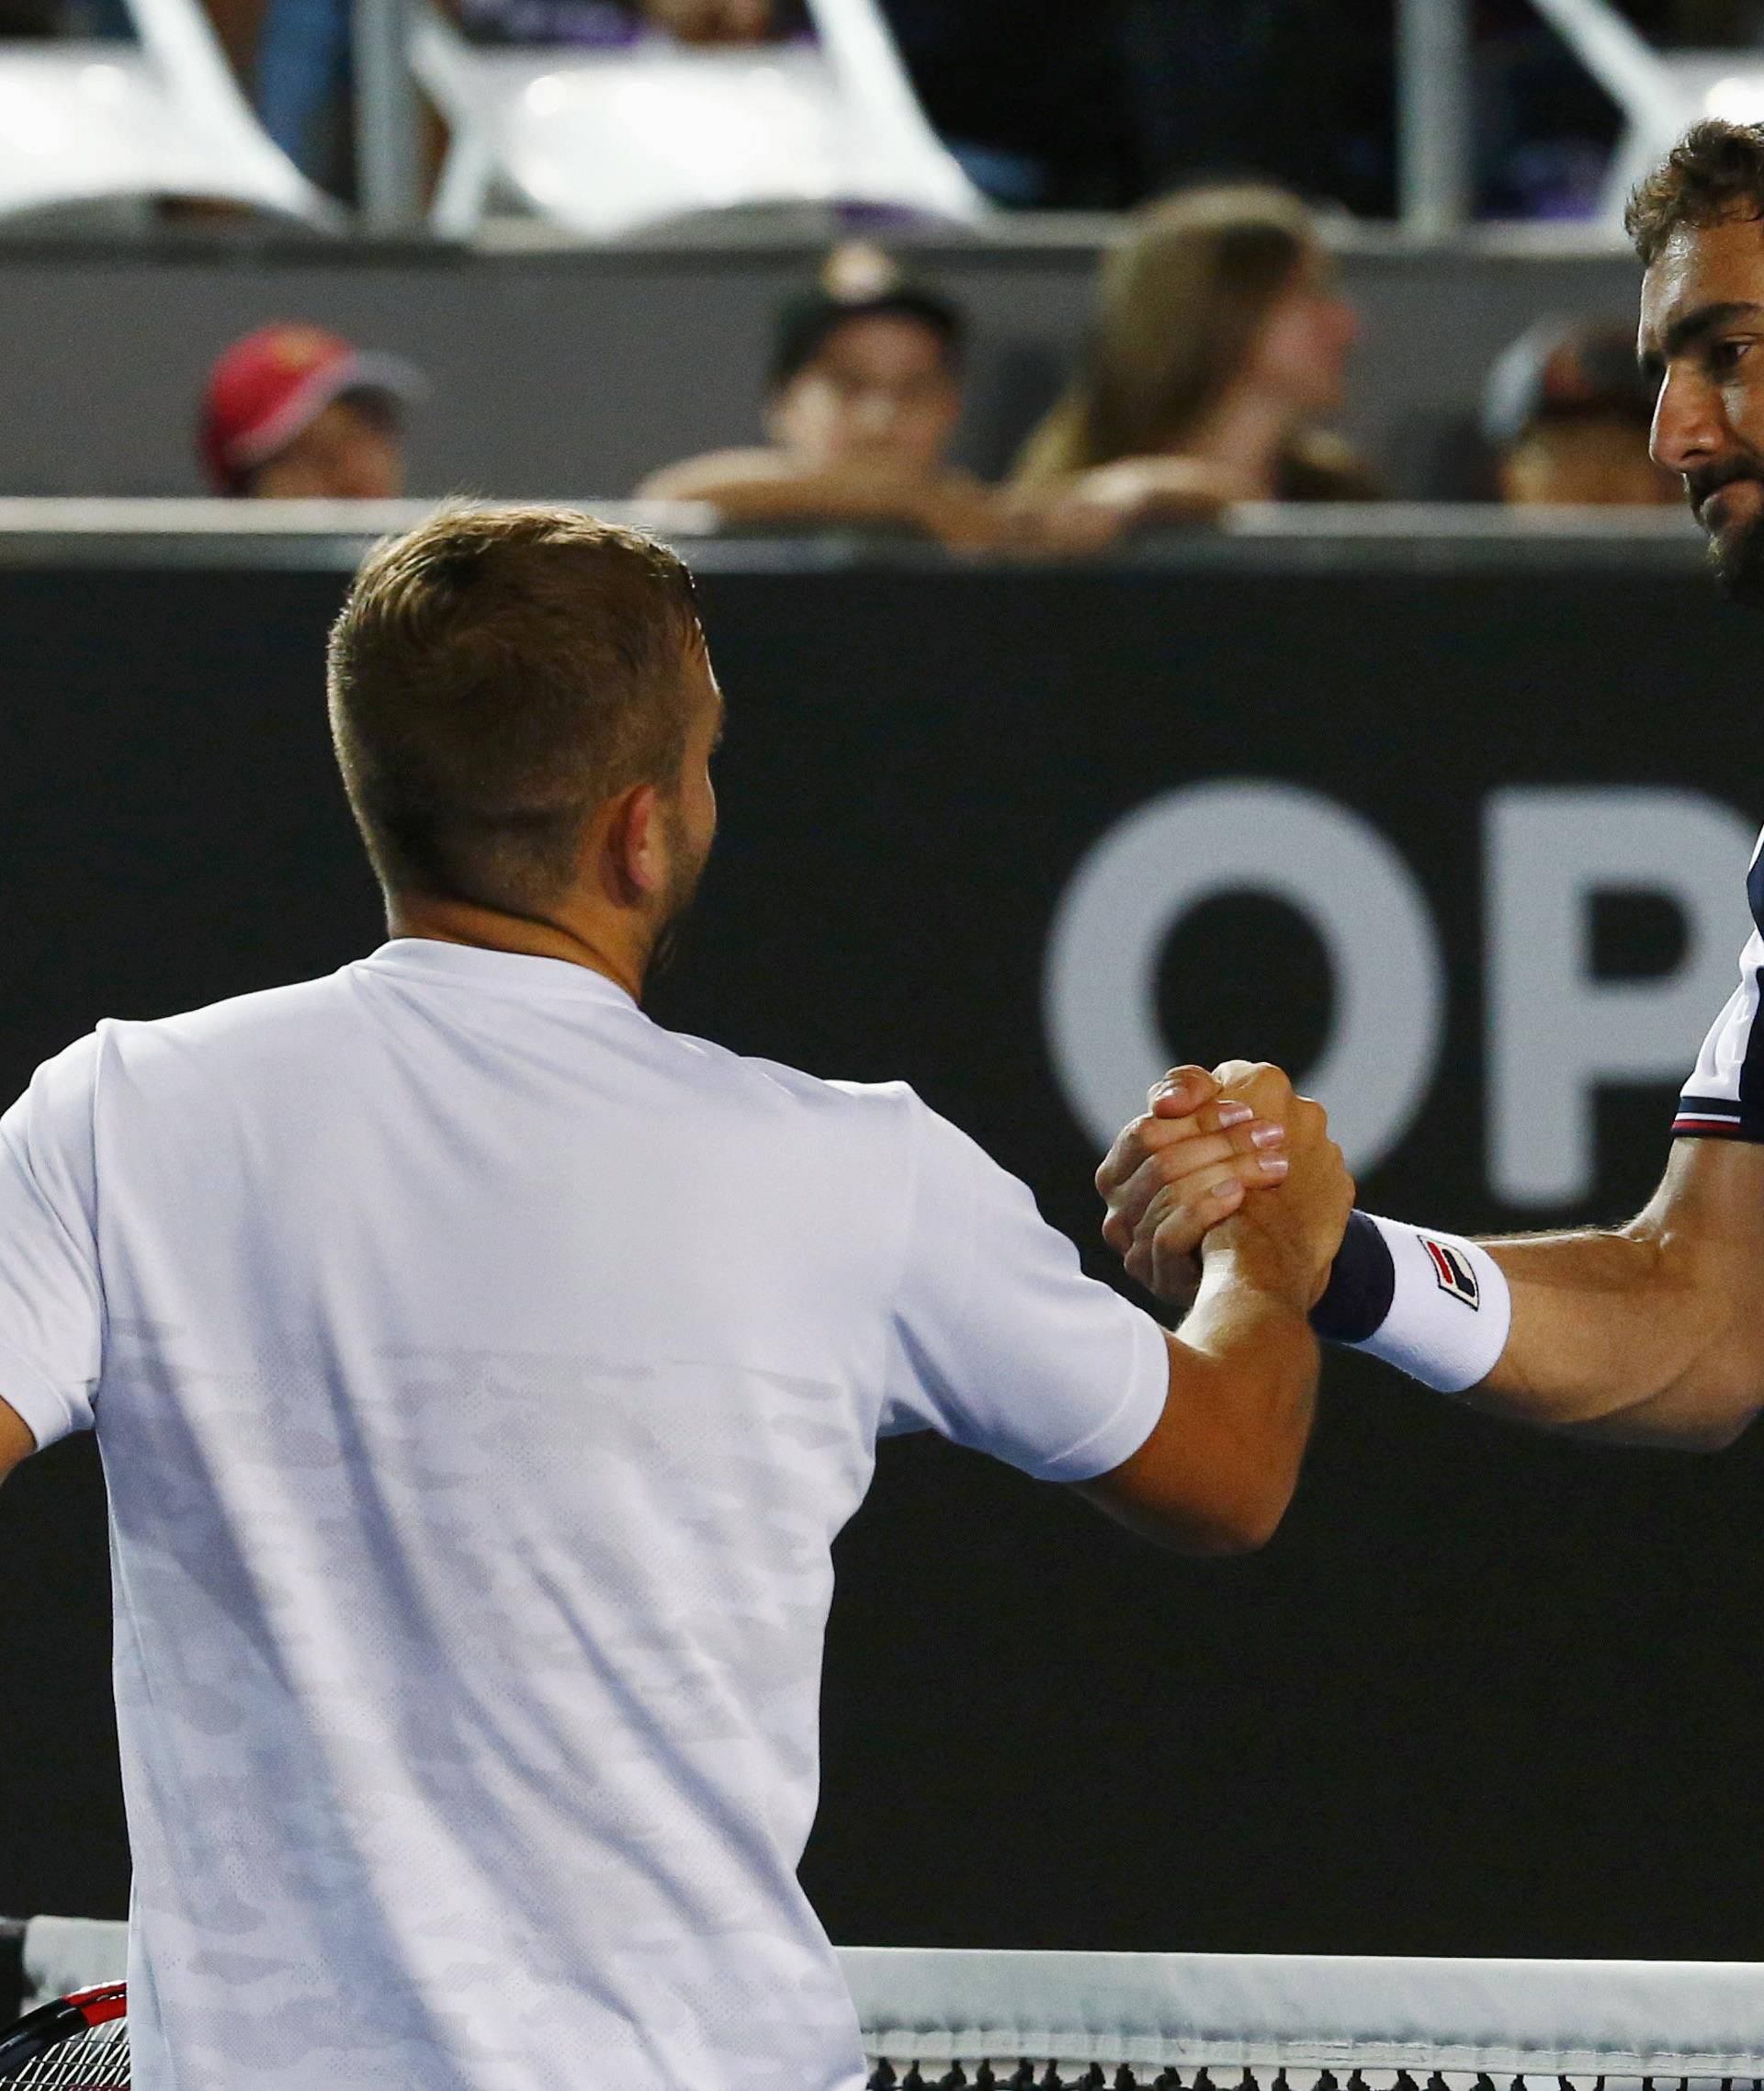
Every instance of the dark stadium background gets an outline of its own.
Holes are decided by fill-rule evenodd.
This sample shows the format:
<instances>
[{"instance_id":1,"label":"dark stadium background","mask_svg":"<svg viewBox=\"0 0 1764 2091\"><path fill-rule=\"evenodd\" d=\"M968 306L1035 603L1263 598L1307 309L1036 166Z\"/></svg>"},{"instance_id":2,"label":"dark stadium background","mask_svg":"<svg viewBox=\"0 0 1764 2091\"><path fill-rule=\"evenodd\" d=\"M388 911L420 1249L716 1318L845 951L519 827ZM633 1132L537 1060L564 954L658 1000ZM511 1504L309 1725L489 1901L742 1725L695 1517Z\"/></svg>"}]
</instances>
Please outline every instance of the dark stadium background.
<instances>
[{"instance_id":1,"label":"dark stadium background","mask_svg":"<svg viewBox=\"0 0 1764 2091\"><path fill-rule=\"evenodd\" d=\"M886 1446L872 1498L844 1537L825 1678L825 1797L805 1873L835 1938L847 1942L1733 1959L1764 1950L1759 1445L1711 1460L1586 1451L1486 1424L1359 1361L1336 1358L1299 1501L1263 1555L1204 1566L1150 1552L1068 1498L924 1439ZM1043 1046L1038 985L1048 912L1074 862L1108 823L1159 788L1217 775L1290 779L1340 799L1385 832L1420 876L1445 945L1451 979L1448 1056L1414 1131L1362 1190L1367 1204L1468 1228L1509 1220L1485 1188L1480 801L1513 782L1680 784L1761 809L1758 625L1721 607L1688 560L1543 561L1521 545L1485 571L1435 571L1396 547L1381 559L1313 558L1300 570L1148 559L1105 571L933 571L924 561L780 572L725 552L704 582L712 643L730 705L720 847L684 951L652 999L661 1019L832 1075L907 1079L1028 1180L1098 1272L1091 1147L1058 1096ZM145 1016L336 966L378 941L377 902L328 766L317 662L342 572L53 566L1 571L4 947L0 1084L15 1094L34 1063L106 1014ZM23 1467L0 1516L0 1623L10 1727L0 1909L120 1914L128 1877L110 1724L101 1482L89 1442ZM1162 981L1166 1030L1197 1058L1244 1049L1305 1065L1326 1025L1327 964L1299 917L1251 898L1215 902L1187 927ZM1660 1169L1668 1092L1615 1091L1601 1105L1598 1217L1633 1211ZM1657 906L1612 901L1600 919L1600 966L1640 974L1672 964L1679 925Z\"/></svg>"}]
</instances>

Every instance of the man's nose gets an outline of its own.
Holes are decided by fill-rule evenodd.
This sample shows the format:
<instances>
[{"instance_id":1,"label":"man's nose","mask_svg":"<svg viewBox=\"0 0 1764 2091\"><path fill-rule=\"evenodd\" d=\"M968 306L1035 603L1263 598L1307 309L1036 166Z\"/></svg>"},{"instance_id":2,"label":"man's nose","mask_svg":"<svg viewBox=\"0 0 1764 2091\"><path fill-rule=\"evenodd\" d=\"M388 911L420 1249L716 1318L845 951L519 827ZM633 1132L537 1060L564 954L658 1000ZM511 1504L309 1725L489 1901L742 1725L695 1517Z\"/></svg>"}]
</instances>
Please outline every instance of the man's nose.
<instances>
[{"instance_id":1,"label":"man's nose","mask_svg":"<svg viewBox=\"0 0 1764 2091\"><path fill-rule=\"evenodd\" d=\"M1725 442L1725 425L1717 391L1692 372L1668 370L1657 399L1650 437L1650 456L1665 469L1682 474L1719 455Z\"/></svg>"}]
</instances>

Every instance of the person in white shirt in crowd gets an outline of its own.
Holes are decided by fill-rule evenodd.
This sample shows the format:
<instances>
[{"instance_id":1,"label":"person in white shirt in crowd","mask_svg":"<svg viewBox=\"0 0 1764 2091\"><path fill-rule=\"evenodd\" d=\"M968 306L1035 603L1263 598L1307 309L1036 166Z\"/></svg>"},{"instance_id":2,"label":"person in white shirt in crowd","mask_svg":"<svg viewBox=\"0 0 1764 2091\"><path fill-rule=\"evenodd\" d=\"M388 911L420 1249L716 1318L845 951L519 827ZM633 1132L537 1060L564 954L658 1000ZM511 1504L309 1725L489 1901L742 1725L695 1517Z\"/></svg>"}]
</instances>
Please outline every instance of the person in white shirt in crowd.
<instances>
[{"instance_id":1,"label":"person in white shirt in crowd","mask_svg":"<svg viewBox=\"0 0 1764 2091\"><path fill-rule=\"evenodd\" d=\"M997 541L1003 521L990 492L949 458L963 410L966 326L959 309L934 288L908 279L888 255L865 244L834 249L815 285L788 301L780 317L764 392L768 446L720 450L674 464L652 475L638 490L639 497L703 501L717 509L726 526L898 528L937 538L954 548L982 549Z\"/></svg>"},{"instance_id":2,"label":"person in white shirt in crowd","mask_svg":"<svg viewBox=\"0 0 1764 2091\"><path fill-rule=\"evenodd\" d=\"M835 1536L866 1492L879 1436L928 1428L1086 1494L1142 1532L1203 1554L1258 1545L1283 1513L1309 1430L1318 1354L1306 1317L1339 1247L1353 1189L1316 1106L1291 1106L1285 1132L1229 1109L1208 1121L1245 1190L1238 1217L1210 1238L1198 1302L1179 1338L1080 1270L1025 1190L905 1087L832 1084L658 1028L639 1008L647 970L705 867L717 819L709 767L724 716L686 570L661 545L570 511L450 509L368 560L330 643L331 721L348 797L386 896L390 941L331 976L154 1022L107 1022L41 1068L0 1124L0 1472L72 1430L96 1430L109 1488L117 1609L114 1680L134 1871L129 1976L136 2091L252 2084L254 2091L552 2091L560 2081L635 2091L862 2091L860 2034L831 1950L795 1875L816 1802L820 1666Z\"/></svg>"}]
</instances>

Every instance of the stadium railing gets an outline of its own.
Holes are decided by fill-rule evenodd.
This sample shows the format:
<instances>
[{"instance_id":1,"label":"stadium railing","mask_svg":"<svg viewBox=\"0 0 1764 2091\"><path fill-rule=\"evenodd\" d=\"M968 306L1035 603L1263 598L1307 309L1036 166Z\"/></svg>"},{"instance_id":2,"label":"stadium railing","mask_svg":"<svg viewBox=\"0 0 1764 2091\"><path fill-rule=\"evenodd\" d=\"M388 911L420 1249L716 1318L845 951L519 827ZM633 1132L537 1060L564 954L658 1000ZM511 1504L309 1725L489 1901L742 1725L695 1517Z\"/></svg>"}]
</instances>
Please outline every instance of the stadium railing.
<instances>
[{"instance_id":1,"label":"stadium railing","mask_svg":"<svg viewBox=\"0 0 1764 2091\"><path fill-rule=\"evenodd\" d=\"M1497 505L1388 502L1366 504L1246 503L1224 512L1214 527L1138 537L1112 550L1114 564L1276 565L1298 571L1317 562L1352 564L1357 558L1423 571L1522 563L1531 571L1556 557L1570 564L1631 563L1693 573L1704 564L1704 541L1684 511L1675 507L1503 508ZM63 559L126 565L146 560L218 567L351 567L379 537L413 527L435 511L434 499L387 502L246 502L220 499L0 497L0 564ZM973 566L920 540L852 531L720 533L715 509L698 502L615 501L561 503L689 543L694 564L764 567L781 560L810 567L864 562ZM1022 564L1014 555L1001 554L1001 563Z\"/></svg>"}]
</instances>

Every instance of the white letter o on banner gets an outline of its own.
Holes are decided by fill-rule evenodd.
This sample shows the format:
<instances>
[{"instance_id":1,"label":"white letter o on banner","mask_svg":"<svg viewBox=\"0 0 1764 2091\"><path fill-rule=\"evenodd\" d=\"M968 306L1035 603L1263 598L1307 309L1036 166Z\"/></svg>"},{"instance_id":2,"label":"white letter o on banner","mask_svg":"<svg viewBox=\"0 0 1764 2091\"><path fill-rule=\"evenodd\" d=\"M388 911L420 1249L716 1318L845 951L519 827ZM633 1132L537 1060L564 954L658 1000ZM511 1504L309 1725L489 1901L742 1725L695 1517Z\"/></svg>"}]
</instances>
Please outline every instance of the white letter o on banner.
<instances>
[{"instance_id":1,"label":"white letter o on banner","mask_svg":"<svg viewBox=\"0 0 1764 2091\"><path fill-rule=\"evenodd\" d=\"M1329 1106L1332 1131L1355 1171L1370 1170L1396 1146L1424 1098L1437 1064L1446 1000L1442 967L1427 903L1405 862L1371 825L1334 802L1294 786L1238 781L1171 791L1145 804L1108 831L1081 862L1055 912L1044 979L1044 1010L1052 1061L1069 1105L1091 1139L1105 1145L1146 1105L1146 1091L1184 1051L1161 1036L1156 989L1163 949L1182 917L1205 900L1233 890L1264 892L1289 905L1315 926L1328 952L1333 981L1332 1027L1320 1061L1297 1079ZM1232 1041L1233 1057L1260 1057L1257 1040Z\"/></svg>"}]
</instances>

